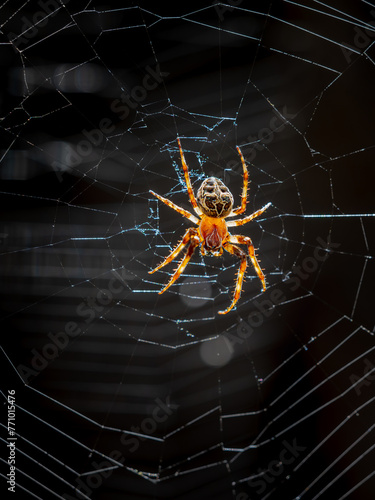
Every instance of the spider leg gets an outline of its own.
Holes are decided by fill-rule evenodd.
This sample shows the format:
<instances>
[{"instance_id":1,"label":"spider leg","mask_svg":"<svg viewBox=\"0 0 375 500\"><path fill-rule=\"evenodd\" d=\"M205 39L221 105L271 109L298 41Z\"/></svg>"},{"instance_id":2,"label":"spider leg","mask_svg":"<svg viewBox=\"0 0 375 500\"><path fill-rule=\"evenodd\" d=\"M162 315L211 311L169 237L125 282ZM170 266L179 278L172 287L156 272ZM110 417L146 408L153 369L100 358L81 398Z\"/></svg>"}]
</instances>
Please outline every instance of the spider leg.
<instances>
[{"instance_id":1,"label":"spider leg","mask_svg":"<svg viewBox=\"0 0 375 500\"><path fill-rule=\"evenodd\" d=\"M242 153L239 147L237 145L237 150L240 156L242 165L243 167L243 185L241 199L241 205L235 209L234 208L228 216L232 216L240 214L244 212L245 212L246 208L247 201L248 187L249 182L248 180L249 176L247 167Z\"/></svg>"},{"instance_id":2,"label":"spider leg","mask_svg":"<svg viewBox=\"0 0 375 500\"><path fill-rule=\"evenodd\" d=\"M198 236L191 231L195 231L194 227L189 229L189 234L185 233L184 240L186 237L191 240L185 255L179 264L173 275L165 287L158 293L161 294L165 292L179 277L185 269L192 256L196 247L200 244L200 240ZM180 244L182 249L182 244L183 240ZM168 258L169 259L170 255Z\"/></svg>"},{"instance_id":3,"label":"spider leg","mask_svg":"<svg viewBox=\"0 0 375 500\"><path fill-rule=\"evenodd\" d=\"M249 222L263 213L271 204L272 203L267 203L266 205L259 210L254 212L246 217L242 219L235 220L226 222L226 223L228 227L232 227L241 225L245 224Z\"/></svg>"},{"instance_id":4,"label":"spider leg","mask_svg":"<svg viewBox=\"0 0 375 500\"><path fill-rule=\"evenodd\" d=\"M149 270L149 274L152 274L160 269L169 263L179 254L186 244L190 241L192 237L197 236L197 230L194 228L188 228L183 237L172 252L154 269L150 271Z\"/></svg>"},{"instance_id":5,"label":"spider leg","mask_svg":"<svg viewBox=\"0 0 375 500\"><path fill-rule=\"evenodd\" d=\"M260 266L255 254L255 250L252 241L250 237L239 235L230 235L229 241L232 243L242 244L247 245L249 256L256 272L262 284L262 289L263 293L266 289L265 277Z\"/></svg>"},{"instance_id":6,"label":"spider leg","mask_svg":"<svg viewBox=\"0 0 375 500\"><path fill-rule=\"evenodd\" d=\"M198 205L195 197L193 191L190 179L188 168L181 145L180 139L178 138L177 138L181 159L183 169L187 188L190 201L192 206L194 210L198 215L202 215L203 213L201 209L200 209Z\"/></svg>"},{"instance_id":7,"label":"spider leg","mask_svg":"<svg viewBox=\"0 0 375 500\"><path fill-rule=\"evenodd\" d=\"M168 199L161 196L151 190L150 191L151 195L152 194L171 208L173 209L194 223L197 224L199 223L199 219L189 212L181 207L180 207L169 200Z\"/></svg>"},{"instance_id":8,"label":"spider leg","mask_svg":"<svg viewBox=\"0 0 375 500\"><path fill-rule=\"evenodd\" d=\"M240 266L238 271L236 283L235 290L232 301L230 305L227 309L217 312L220 314L227 314L235 305L239 299L241 294L243 281L245 273L247 266L247 256L245 252L240 248L232 244L228 241L223 244L224 249L230 253L239 257L241 260Z\"/></svg>"}]
</instances>

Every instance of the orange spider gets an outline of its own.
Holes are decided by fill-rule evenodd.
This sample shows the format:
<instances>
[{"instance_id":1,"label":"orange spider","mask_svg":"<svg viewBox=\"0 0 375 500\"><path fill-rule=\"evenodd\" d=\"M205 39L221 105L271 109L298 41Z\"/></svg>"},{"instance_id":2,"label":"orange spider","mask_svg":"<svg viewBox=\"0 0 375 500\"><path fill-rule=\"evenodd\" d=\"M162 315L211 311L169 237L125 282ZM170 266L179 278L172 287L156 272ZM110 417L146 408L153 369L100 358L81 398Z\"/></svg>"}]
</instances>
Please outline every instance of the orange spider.
<instances>
[{"instance_id":1,"label":"orange spider","mask_svg":"<svg viewBox=\"0 0 375 500\"><path fill-rule=\"evenodd\" d=\"M227 227L239 226L249 222L263 213L272 204L269 203L259 210L244 218L226 222L225 219L245 212L247 202L248 180L248 172L244 158L239 147L236 148L240 156L243 168L243 186L240 206L233 209L234 200L230 191L220 179L214 177L210 177L204 180L199 188L195 199L191 183L189 173L179 138L177 138L186 184L191 205L199 218L167 199L152 191L150 193L198 226L187 229L183 237L174 250L164 259L162 263L149 273L154 273L172 261L189 242L187 251L167 285L158 293L162 295L181 275L191 258L196 247L200 245L200 251L202 255L222 256L223 248L228 252L239 257L241 261L238 273L233 299L229 307L223 311L219 311L219 314L226 314L234 307L240 297L244 277L247 266L247 254L235 244L242 244L247 245L249 256L258 276L262 283L263 292L266 288L265 277L256 258L253 244L250 237L239 235L231 235L228 231Z\"/></svg>"}]
</instances>

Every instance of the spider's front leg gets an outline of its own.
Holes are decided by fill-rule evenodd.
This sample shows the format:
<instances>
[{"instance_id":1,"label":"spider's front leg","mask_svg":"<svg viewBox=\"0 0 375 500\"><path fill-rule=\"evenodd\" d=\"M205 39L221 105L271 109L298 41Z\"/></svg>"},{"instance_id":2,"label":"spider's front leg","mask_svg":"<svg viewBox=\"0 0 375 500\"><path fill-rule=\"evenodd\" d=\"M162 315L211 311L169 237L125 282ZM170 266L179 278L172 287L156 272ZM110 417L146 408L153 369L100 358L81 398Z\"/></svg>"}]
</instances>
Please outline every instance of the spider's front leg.
<instances>
[{"instance_id":1,"label":"spider's front leg","mask_svg":"<svg viewBox=\"0 0 375 500\"><path fill-rule=\"evenodd\" d=\"M175 204L171 201L169 199L165 198L151 190L150 189L150 193L168 206L187 218L194 223L197 224L199 223L199 219L189 212L181 207Z\"/></svg>"},{"instance_id":2,"label":"spider's front leg","mask_svg":"<svg viewBox=\"0 0 375 500\"><path fill-rule=\"evenodd\" d=\"M246 209L247 202L248 186L249 182L248 180L249 176L244 157L239 147L237 145L237 150L240 156L241 161L243 168L243 185L241 197L241 205L237 208L232 210L230 216L242 214Z\"/></svg>"},{"instance_id":3,"label":"spider's front leg","mask_svg":"<svg viewBox=\"0 0 375 500\"><path fill-rule=\"evenodd\" d=\"M184 257L178 266L170 280L167 284L159 293L160 295L169 288L179 277L183 272L192 256L195 249L200 243L200 238L199 238L197 229L193 228L189 228L186 232L182 239L178 244L174 250L163 260L161 264L151 271L149 271L149 275L155 272L169 263L179 254L186 244L190 241L187 251Z\"/></svg>"},{"instance_id":4,"label":"spider's front leg","mask_svg":"<svg viewBox=\"0 0 375 500\"><path fill-rule=\"evenodd\" d=\"M246 224L247 223L251 221L260 215L271 206L271 202L270 202L265 205L265 206L249 215L242 219L233 220L227 222L227 226L229 227L233 227Z\"/></svg>"},{"instance_id":5,"label":"spider's front leg","mask_svg":"<svg viewBox=\"0 0 375 500\"><path fill-rule=\"evenodd\" d=\"M184 153L182 149L181 142L179 138L177 138L180 153L181 161L183 168L185 180L186 185L190 202L195 212L200 216L202 215L202 211L200 207L199 207L192 188L189 172L187 164L185 158Z\"/></svg>"}]
</instances>

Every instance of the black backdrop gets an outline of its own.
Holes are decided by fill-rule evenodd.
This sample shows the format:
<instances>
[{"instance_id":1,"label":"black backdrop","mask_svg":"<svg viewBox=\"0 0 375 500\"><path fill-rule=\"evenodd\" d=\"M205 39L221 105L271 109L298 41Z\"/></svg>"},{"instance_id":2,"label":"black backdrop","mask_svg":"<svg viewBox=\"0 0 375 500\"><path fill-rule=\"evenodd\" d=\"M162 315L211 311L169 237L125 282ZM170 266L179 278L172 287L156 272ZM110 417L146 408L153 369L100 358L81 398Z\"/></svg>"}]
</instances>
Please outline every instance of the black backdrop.
<instances>
[{"instance_id":1,"label":"black backdrop","mask_svg":"<svg viewBox=\"0 0 375 500\"><path fill-rule=\"evenodd\" d=\"M3 394L16 390L16 498L171 499L213 498L218 499L371 499L374 491L374 369L372 295L373 258L374 34L374 10L368 2L231 2L227 4L128 2L120 7L111 2L13 2L0 7L2 31L1 160L1 261ZM242 178L236 146L240 145L249 166L251 183L247 213L271 202L272 206L257 220L240 230L253 238L269 285L264 295L251 265L238 307L226 316L216 314L230 303L238 261L229 255L218 259L195 256L180 281L161 297L157 294L174 269L173 264L150 277L149 273L178 241L190 223L151 197L150 188L191 211L184 186L176 139L180 136L196 190L203 176L215 175L223 179L239 201ZM3 413L2 492L7 490L6 476L9 472L5 404Z\"/></svg>"}]
</instances>

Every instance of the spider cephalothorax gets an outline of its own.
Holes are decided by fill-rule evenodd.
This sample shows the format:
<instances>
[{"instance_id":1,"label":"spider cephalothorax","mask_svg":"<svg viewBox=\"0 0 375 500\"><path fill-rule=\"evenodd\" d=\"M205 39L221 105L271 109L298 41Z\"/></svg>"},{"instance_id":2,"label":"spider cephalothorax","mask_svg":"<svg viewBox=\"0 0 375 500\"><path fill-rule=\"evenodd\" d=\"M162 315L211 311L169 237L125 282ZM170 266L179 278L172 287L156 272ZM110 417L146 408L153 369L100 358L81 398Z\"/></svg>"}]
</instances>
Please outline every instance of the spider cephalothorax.
<instances>
[{"instance_id":1,"label":"spider cephalothorax","mask_svg":"<svg viewBox=\"0 0 375 500\"><path fill-rule=\"evenodd\" d=\"M238 272L234 296L229 307L223 311L219 311L220 314L226 314L235 306L241 294L243 281L247 265L247 255L237 244L247 245L248 255L262 283L263 292L266 288L265 278L257 260L252 242L249 237L240 235L231 235L226 228L246 224L263 213L270 206L270 202L259 210L244 218L226 222L225 218L241 214L245 211L247 202L248 172L241 150L237 147L243 168L243 186L240 206L233 210L233 197L229 190L221 180L211 176L202 182L195 199L191 183L188 169L179 138L178 143L188 193L191 204L198 217L167 199L151 191L153 195L198 226L188 228L182 239L171 253L164 259L162 263L149 273L153 273L171 262L187 244L189 244L186 253L168 283L159 293L160 294L169 288L181 275L192 256L196 247L200 245L200 250L203 255L207 254L219 256L223 253L223 249L241 259L240 266Z\"/></svg>"},{"instance_id":2,"label":"spider cephalothorax","mask_svg":"<svg viewBox=\"0 0 375 500\"><path fill-rule=\"evenodd\" d=\"M197 192L197 202L199 206L205 214L211 217L227 217L232 210L234 201L231 193L225 184L219 179L215 177L209 177L203 181Z\"/></svg>"}]
</instances>

